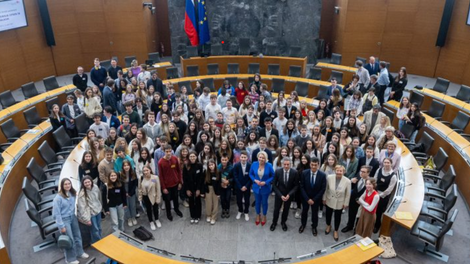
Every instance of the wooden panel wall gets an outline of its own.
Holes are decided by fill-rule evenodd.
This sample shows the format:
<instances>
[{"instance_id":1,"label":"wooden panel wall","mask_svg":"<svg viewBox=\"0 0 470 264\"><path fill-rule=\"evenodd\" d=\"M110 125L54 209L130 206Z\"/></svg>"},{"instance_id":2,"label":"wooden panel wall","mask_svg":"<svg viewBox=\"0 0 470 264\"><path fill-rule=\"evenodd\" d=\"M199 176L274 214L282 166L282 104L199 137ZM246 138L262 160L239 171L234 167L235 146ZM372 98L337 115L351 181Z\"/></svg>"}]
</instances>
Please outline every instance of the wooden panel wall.
<instances>
[{"instance_id":1,"label":"wooden panel wall","mask_svg":"<svg viewBox=\"0 0 470 264\"><path fill-rule=\"evenodd\" d=\"M158 31L159 42L157 44L157 49L154 51L158 51L165 56L169 56L172 54L171 39L171 35L169 21L169 17L168 0L155 0L156 4L157 19ZM164 53L161 52L160 43L164 44Z\"/></svg>"},{"instance_id":2,"label":"wooden panel wall","mask_svg":"<svg viewBox=\"0 0 470 264\"><path fill-rule=\"evenodd\" d=\"M335 16L334 11L335 1L327 0L323 0L322 3L322 7L319 38L325 40L325 44L328 43L332 43L333 28L334 14Z\"/></svg>"}]
</instances>

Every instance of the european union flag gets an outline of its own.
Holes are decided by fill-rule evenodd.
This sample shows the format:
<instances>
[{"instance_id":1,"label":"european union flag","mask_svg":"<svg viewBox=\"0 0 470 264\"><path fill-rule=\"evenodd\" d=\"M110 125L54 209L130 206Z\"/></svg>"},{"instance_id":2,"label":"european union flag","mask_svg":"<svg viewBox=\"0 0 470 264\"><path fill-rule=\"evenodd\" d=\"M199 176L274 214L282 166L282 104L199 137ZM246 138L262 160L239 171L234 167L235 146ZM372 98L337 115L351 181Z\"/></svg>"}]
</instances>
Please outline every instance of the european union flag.
<instances>
[{"instance_id":1,"label":"european union flag","mask_svg":"<svg viewBox=\"0 0 470 264\"><path fill-rule=\"evenodd\" d=\"M199 44L201 45L206 43L210 41L210 37L208 20L207 15L205 3L206 0L197 0L198 2L198 16L199 22L198 20L199 36Z\"/></svg>"}]
</instances>

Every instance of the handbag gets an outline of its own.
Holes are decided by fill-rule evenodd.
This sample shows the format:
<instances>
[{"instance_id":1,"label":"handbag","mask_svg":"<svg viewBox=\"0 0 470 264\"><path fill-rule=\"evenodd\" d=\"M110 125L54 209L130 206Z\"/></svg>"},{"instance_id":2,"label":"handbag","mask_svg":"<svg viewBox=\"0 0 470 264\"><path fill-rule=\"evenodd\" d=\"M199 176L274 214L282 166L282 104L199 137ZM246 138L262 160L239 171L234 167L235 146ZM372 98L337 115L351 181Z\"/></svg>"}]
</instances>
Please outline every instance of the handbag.
<instances>
[{"instance_id":1,"label":"handbag","mask_svg":"<svg viewBox=\"0 0 470 264\"><path fill-rule=\"evenodd\" d=\"M383 248L384 250L384 251L380 256L380 257L385 258L394 258L396 257L396 253L393 247L393 244L391 238L392 237L384 236L383 235L379 237L379 247Z\"/></svg>"},{"instance_id":2,"label":"handbag","mask_svg":"<svg viewBox=\"0 0 470 264\"><path fill-rule=\"evenodd\" d=\"M71 249L73 245L72 239L66 234L61 234L58 239L57 242L58 247L62 249Z\"/></svg>"},{"instance_id":3,"label":"handbag","mask_svg":"<svg viewBox=\"0 0 470 264\"><path fill-rule=\"evenodd\" d=\"M433 156L430 156L424 165L424 169L430 169L435 170L436 166L433 159Z\"/></svg>"}]
</instances>

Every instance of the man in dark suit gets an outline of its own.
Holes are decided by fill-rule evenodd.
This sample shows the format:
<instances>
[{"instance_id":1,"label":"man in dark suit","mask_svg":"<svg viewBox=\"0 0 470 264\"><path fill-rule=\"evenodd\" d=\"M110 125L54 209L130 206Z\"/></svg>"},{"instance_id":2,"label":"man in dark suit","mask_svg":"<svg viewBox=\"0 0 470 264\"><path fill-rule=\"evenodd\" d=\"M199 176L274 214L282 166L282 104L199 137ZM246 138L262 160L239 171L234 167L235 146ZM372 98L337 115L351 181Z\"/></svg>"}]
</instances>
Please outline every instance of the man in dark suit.
<instances>
[{"instance_id":1,"label":"man in dark suit","mask_svg":"<svg viewBox=\"0 0 470 264\"><path fill-rule=\"evenodd\" d=\"M374 157L374 148L370 146L366 148L366 155L358 160L358 169L356 173L356 176L359 177L360 175L360 170L362 166L370 166L370 175L374 176L376 172L379 168L380 164L378 160Z\"/></svg>"},{"instance_id":2,"label":"man in dark suit","mask_svg":"<svg viewBox=\"0 0 470 264\"><path fill-rule=\"evenodd\" d=\"M328 88L327 93L327 98L330 98L333 94L334 89L338 89L340 92L341 96L345 95L344 94L343 89L340 84L339 86L337 83L336 77L335 79L334 77L330 80L331 84Z\"/></svg>"},{"instance_id":3,"label":"man in dark suit","mask_svg":"<svg viewBox=\"0 0 470 264\"><path fill-rule=\"evenodd\" d=\"M317 236L318 214L318 209L319 205L322 201L323 195L326 189L326 174L319 170L319 158L313 157L310 163L310 170L305 170L302 174L300 181L300 187L303 200L301 221L302 225L299 229L299 233L303 233L307 222L309 208L311 207L312 211L312 232L313 236Z\"/></svg>"},{"instance_id":4,"label":"man in dark suit","mask_svg":"<svg viewBox=\"0 0 470 264\"><path fill-rule=\"evenodd\" d=\"M368 71L370 76L375 75L380 71L379 67L379 63L377 62L376 61L375 57L371 56L369 59L369 63L364 66L364 68Z\"/></svg>"},{"instance_id":5,"label":"man in dark suit","mask_svg":"<svg viewBox=\"0 0 470 264\"><path fill-rule=\"evenodd\" d=\"M296 107L292 105L292 98L288 97L286 100L286 105L284 107L285 112L285 116L288 120L289 119L293 118L297 109Z\"/></svg>"},{"instance_id":6,"label":"man in dark suit","mask_svg":"<svg viewBox=\"0 0 470 264\"><path fill-rule=\"evenodd\" d=\"M115 113L116 112L118 108L117 103L117 99L115 93L114 93L112 88L115 84L115 82L113 79L109 79L107 82L107 84L103 90L103 107L109 106L113 109L113 113Z\"/></svg>"},{"instance_id":7,"label":"man in dark suit","mask_svg":"<svg viewBox=\"0 0 470 264\"><path fill-rule=\"evenodd\" d=\"M114 111L113 110L110 106L105 106L104 109L102 119L101 121L105 123L107 123L110 128L113 127L117 130L119 129L120 123L119 119L114 115L113 114Z\"/></svg>"},{"instance_id":8,"label":"man in dark suit","mask_svg":"<svg viewBox=\"0 0 470 264\"><path fill-rule=\"evenodd\" d=\"M163 86L162 80L159 77L158 79L158 74L156 70L155 70L151 72L151 79L147 80L147 90L151 84L152 85L154 86L154 90L155 92L159 92L163 98L167 98L167 94ZM170 103L169 105L171 106Z\"/></svg>"},{"instance_id":9,"label":"man in dark suit","mask_svg":"<svg viewBox=\"0 0 470 264\"><path fill-rule=\"evenodd\" d=\"M241 215L244 214L245 216L245 220L249 222L249 215L248 217L249 210L251 190L252 181L249 175L249 170L250 172L251 165L248 161L248 153L245 151L241 151L240 158L240 162L236 163L233 167L232 171L235 182L236 200L237 198L238 211L236 219L240 219Z\"/></svg>"},{"instance_id":10,"label":"man in dark suit","mask_svg":"<svg viewBox=\"0 0 470 264\"><path fill-rule=\"evenodd\" d=\"M264 128L265 122L266 119L269 118L272 120L274 120L278 115L276 111L273 111L272 106L272 101L267 101L266 104L266 109L260 113L260 125L263 129Z\"/></svg>"},{"instance_id":11,"label":"man in dark suit","mask_svg":"<svg viewBox=\"0 0 470 264\"><path fill-rule=\"evenodd\" d=\"M273 128L272 125L272 119L268 117L268 118L265 119L264 123L265 127L260 132L260 137L264 137L268 140L271 135L275 135L279 141L279 132L278 130Z\"/></svg>"},{"instance_id":12,"label":"man in dark suit","mask_svg":"<svg viewBox=\"0 0 470 264\"><path fill-rule=\"evenodd\" d=\"M67 103L62 106L62 112L65 116L66 126L67 131L71 137L77 137L78 135L77 130L75 126L75 118L81 114L81 111L78 105L74 103L74 96L72 95L68 95L67 98Z\"/></svg>"},{"instance_id":13,"label":"man in dark suit","mask_svg":"<svg viewBox=\"0 0 470 264\"><path fill-rule=\"evenodd\" d=\"M277 225L280 210L283 203L284 203L284 209L282 213L281 224L283 231L287 231L287 227L286 223L292 198L296 199L295 198L295 194L298 188L299 184L299 179L298 174L296 170L291 168L291 162L290 158L286 157L282 160L283 168L277 169L275 173L274 178L272 182L273 189L275 193L275 202L273 216L273 222L270 228L271 231L274 231Z\"/></svg>"},{"instance_id":14,"label":"man in dark suit","mask_svg":"<svg viewBox=\"0 0 470 264\"><path fill-rule=\"evenodd\" d=\"M269 150L267 150L267 139L264 137L260 137L259 140L259 148L253 151L251 159L252 163L253 162L259 161L258 160L257 156L260 151L264 151L267 153L268 157L268 160L272 165L273 161L272 152Z\"/></svg>"},{"instance_id":15,"label":"man in dark suit","mask_svg":"<svg viewBox=\"0 0 470 264\"><path fill-rule=\"evenodd\" d=\"M360 167L359 174L361 176L357 176L351 179L351 193L349 205L348 216L348 222L346 226L340 231L345 233L355 228L356 216L360 205L356 202L364 192L366 190L365 185L371 171L371 166L363 165L365 166Z\"/></svg>"},{"instance_id":16,"label":"man in dark suit","mask_svg":"<svg viewBox=\"0 0 470 264\"><path fill-rule=\"evenodd\" d=\"M88 78L87 74L84 73L84 71L83 67L79 66L77 69L77 73L73 78L73 85L75 85L80 91L84 92L85 90L88 86Z\"/></svg>"}]
</instances>

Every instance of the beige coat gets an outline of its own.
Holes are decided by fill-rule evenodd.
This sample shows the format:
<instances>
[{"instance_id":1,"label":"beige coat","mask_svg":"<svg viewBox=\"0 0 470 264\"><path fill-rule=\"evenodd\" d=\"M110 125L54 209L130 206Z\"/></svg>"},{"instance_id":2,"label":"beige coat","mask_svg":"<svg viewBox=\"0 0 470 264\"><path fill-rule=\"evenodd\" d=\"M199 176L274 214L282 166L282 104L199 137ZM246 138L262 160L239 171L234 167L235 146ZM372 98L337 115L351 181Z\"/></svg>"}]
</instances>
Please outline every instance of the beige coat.
<instances>
[{"instance_id":1,"label":"beige coat","mask_svg":"<svg viewBox=\"0 0 470 264\"><path fill-rule=\"evenodd\" d=\"M331 174L327 176L327 183L326 190L323 196L323 200L326 201L326 205L331 208L335 210L343 209L343 206L348 206L349 204L351 189L351 182L347 177L343 176L341 180L337 189L336 188L336 174Z\"/></svg>"},{"instance_id":2,"label":"beige coat","mask_svg":"<svg viewBox=\"0 0 470 264\"><path fill-rule=\"evenodd\" d=\"M142 180L146 180L144 178L140 179L139 177L138 192L139 196L138 197L139 201L142 201L142 196L147 195L152 205L156 203L160 205L162 193L161 192L161 188L160 184L159 177L155 175L151 175L150 181L151 180L153 184L152 185L148 192L147 191L143 186L142 184Z\"/></svg>"},{"instance_id":3,"label":"beige coat","mask_svg":"<svg viewBox=\"0 0 470 264\"><path fill-rule=\"evenodd\" d=\"M93 187L88 193L87 199L83 190L80 191L77 196L77 218L82 222L86 222L90 221L91 217L99 214L102 210L101 192L98 186L95 183Z\"/></svg>"},{"instance_id":4,"label":"beige coat","mask_svg":"<svg viewBox=\"0 0 470 264\"><path fill-rule=\"evenodd\" d=\"M102 108L99 101L94 98L90 98L92 99L86 99L85 102L84 111L87 117L89 118L93 118L93 115L96 113L100 113L102 112Z\"/></svg>"},{"instance_id":5,"label":"beige coat","mask_svg":"<svg viewBox=\"0 0 470 264\"><path fill-rule=\"evenodd\" d=\"M380 123L381 118L385 116L385 114L381 112L379 112L377 118L376 123L372 124L371 123L372 121L373 109L370 110L364 113L363 121L367 126L367 133L369 134L374 127L376 125Z\"/></svg>"}]
</instances>

